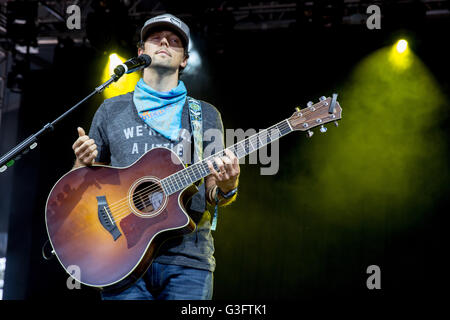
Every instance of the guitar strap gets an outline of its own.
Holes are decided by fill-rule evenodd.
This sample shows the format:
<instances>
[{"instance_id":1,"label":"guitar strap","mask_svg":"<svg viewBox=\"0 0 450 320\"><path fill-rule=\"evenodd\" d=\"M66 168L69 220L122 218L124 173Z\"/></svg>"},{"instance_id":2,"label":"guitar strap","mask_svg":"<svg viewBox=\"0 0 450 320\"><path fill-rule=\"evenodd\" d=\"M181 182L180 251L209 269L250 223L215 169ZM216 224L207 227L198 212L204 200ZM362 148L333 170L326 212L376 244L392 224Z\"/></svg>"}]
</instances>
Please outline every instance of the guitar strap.
<instances>
[{"instance_id":1,"label":"guitar strap","mask_svg":"<svg viewBox=\"0 0 450 320\"><path fill-rule=\"evenodd\" d=\"M202 118L202 113L201 106L198 100L188 97L188 102L189 106L190 116L192 132L194 139L194 163L202 160L203 156L203 141Z\"/></svg>"},{"instance_id":2,"label":"guitar strap","mask_svg":"<svg viewBox=\"0 0 450 320\"><path fill-rule=\"evenodd\" d=\"M199 101L190 97L187 97L189 106L191 124L192 132L194 139L194 163L199 162L197 161L202 161L203 157L203 140L202 117L202 111L201 106ZM217 220L217 204L216 206L213 219L211 224L212 226L212 230L216 230ZM205 182L204 181L203 177L198 184L198 186ZM206 185L205 190L206 192Z\"/></svg>"}]
</instances>

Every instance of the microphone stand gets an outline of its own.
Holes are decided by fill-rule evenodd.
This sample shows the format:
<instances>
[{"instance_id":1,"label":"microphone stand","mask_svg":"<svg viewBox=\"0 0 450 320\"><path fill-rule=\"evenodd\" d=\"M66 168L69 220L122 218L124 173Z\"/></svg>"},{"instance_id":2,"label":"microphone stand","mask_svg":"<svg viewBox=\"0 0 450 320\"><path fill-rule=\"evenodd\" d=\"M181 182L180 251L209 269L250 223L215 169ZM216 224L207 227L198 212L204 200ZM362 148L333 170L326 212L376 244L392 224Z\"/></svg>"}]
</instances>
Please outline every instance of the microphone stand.
<instances>
[{"instance_id":1,"label":"microphone stand","mask_svg":"<svg viewBox=\"0 0 450 320\"><path fill-rule=\"evenodd\" d=\"M120 74L113 74L109 80L99 86L95 88L95 90L56 119L52 122L47 124L41 129L36 133L32 135L23 141L0 158L0 173L6 171L10 167L14 165L15 161L19 160L23 155L34 149L37 145L38 138L43 135L43 134L54 130L54 126L60 121L75 110L84 102L97 93L100 93L112 83L117 81L123 74L123 72Z\"/></svg>"}]
</instances>

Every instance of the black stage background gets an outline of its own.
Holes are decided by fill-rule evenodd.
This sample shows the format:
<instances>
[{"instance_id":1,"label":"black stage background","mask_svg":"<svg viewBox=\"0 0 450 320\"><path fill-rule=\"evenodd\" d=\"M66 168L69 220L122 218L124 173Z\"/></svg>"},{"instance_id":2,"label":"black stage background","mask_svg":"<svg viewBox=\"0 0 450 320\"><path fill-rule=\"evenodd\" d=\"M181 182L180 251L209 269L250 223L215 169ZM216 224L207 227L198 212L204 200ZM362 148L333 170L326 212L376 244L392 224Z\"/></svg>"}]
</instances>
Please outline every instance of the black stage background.
<instances>
[{"instance_id":1,"label":"black stage background","mask_svg":"<svg viewBox=\"0 0 450 320\"><path fill-rule=\"evenodd\" d=\"M405 14L385 17L381 30L369 30L365 25L324 27L299 22L286 29L251 31L230 31L218 39L193 28L193 37L202 58L202 69L196 77L188 76L183 79L191 95L210 102L220 110L226 128L265 128L291 115L297 105L304 107L307 101L338 91L344 112L339 128L330 128L326 136L317 132L311 141L302 133L294 132L280 141L280 166L277 175L259 175L260 165L241 164L240 192L236 203L221 210L215 240L217 264L214 299L258 300L271 301L326 299L369 300L377 296L391 300L438 296L438 292L443 288L447 273L444 262L448 240L447 228L449 205L448 166L444 165L434 169L441 175L437 185L430 183L432 202L405 203L405 211L399 217L396 206L389 207L389 198L384 212L378 212L381 222L373 223L379 208L369 208L361 202L358 216L344 215L340 218L332 210L319 216L314 214L315 202L303 207L296 206L295 197L327 202L327 194L312 196L307 190L318 190L321 186L303 186L298 194L287 194L282 191L293 187L291 177L310 174L315 169L308 164L309 145L320 149L330 134L337 137L347 124L345 116L355 111L345 105L345 91L341 92L353 69L364 57L383 47L392 45L401 35L407 35L412 49L434 76L444 96L449 97L449 65L450 49L446 44L449 19L430 21ZM99 300L98 294L90 289L68 290L66 286L67 276L56 259L47 262L42 258L41 249L47 238L44 220L45 203L49 192L56 181L71 168L74 158L71 146L77 137L76 126L82 126L88 131L91 117L103 99L99 96L91 100L42 140L36 151L31 152L15 164L13 185L1 188L11 188L11 212L9 218L7 261L4 295L5 299ZM54 63L48 68L32 71L26 77L18 123L18 142L29 136L93 90L99 84L106 56L90 48L75 44L72 48L55 52ZM447 101L438 111L439 116L433 125L444 137L443 164L448 163L448 112L450 105ZM366 268L377 264L381 270L381 290L368 290ZM435 160L426 158L428 150L424 148L423 170ZM393 92L379 91L375 95L389 95ZM135 51L131 48L126 54L134 57ZM217 51L219 39L223 52ZM328 215L336 217L331 220L322 218ZM420 185L426 194L428 185ZM351 135L345 135L341 139L352 139ZM368 129L367 135L378 134ZM320 155L327 158L325 149ZM360 96L361 101L371 98Z\"/></svg>"}]
</instances>

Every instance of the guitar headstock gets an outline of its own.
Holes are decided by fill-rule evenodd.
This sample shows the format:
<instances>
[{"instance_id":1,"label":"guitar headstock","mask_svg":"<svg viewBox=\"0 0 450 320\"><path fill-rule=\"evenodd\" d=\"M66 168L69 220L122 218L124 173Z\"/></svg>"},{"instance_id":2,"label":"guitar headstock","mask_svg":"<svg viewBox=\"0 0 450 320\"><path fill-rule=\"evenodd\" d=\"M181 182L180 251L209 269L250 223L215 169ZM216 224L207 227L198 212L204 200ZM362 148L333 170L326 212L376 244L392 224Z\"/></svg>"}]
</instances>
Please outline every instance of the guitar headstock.
<instances>
[{"instance_id":1,"label":"guitar headstock","mask_svg":"<svg viewBox=\"0 0 450 320\"><path fill-rule=\"evenodd\" d=\"M288 120L293 130L308 131L308 137L312 137L313 132L309 130L320 125L320 130L323 134L328 129L323 125L330 122L335 122L336 127L339 124L336 122L342 118L342 110L337 99L337 94L333 94L333 96L326 98L323 95L318 103L313 104L313 102L308 102L307 107L302 109L296 107L296 111Z\"/></svg>"}]
</instances>

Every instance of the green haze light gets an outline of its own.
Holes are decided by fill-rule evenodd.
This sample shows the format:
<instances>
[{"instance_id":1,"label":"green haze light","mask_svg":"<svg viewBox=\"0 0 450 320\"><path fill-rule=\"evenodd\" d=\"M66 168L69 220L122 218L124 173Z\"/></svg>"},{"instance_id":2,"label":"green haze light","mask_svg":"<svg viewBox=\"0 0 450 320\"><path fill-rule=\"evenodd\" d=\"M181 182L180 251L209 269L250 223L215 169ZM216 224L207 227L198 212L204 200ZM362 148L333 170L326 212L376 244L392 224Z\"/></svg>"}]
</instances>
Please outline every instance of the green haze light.
<instances>
[{"instance_id":1,"label":"green haze light","mask_svg":"<svg viewBox=\"0 0 450 320\"><path fill-rule=\"evenodd\" d=\"M298 151L306 154L303 163L308 163L308 169L291 184L297 193L308 193L308 197L296 199L298 207L307 208L314 217L321 218L333 224L357 228L359 223L365 223L365 232L371 230L375 231L389 221L389 228L405 228L423 217L433 202L433 195L446 185L446 155L445 135L440 129L440 114L449 107L437 81L412 50L407 50L402 54L397 53L396 46L389 46L378 50L361 60L354 69L343 87L336 90L340 95L339 102L343 109L343 117L339 127L329 130L326 136L315 137L310 142L308 151Z\"/></svg>"}]
</instances>

